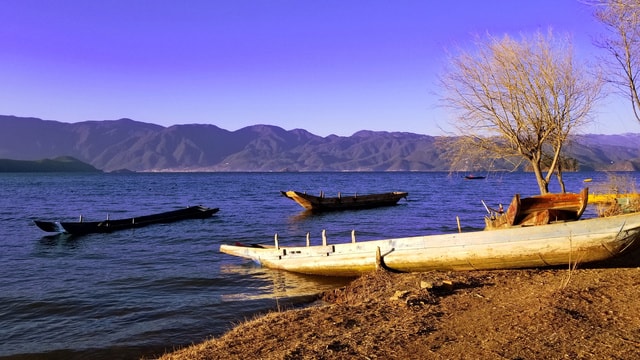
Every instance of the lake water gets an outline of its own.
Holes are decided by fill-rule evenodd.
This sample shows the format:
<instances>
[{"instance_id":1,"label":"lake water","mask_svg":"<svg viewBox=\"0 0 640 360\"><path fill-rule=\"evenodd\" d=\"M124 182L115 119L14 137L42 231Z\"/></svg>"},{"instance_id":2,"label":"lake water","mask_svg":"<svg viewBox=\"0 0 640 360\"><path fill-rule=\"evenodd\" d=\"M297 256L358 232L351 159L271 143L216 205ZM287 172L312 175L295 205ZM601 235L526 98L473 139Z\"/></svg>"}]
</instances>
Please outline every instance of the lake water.
<instances>
[{"instance_id":1,"label":"lake water","mask_svg":"<svg viewBox=\"0 0 640 360\"><path fill-rule=\"evenodd\" d=\"M220 335L237 323L258 313L305 304L317 292L346 284L345 279L303 276L261 268L248 261L219 253L219 245L225 243L271 243L276 232L281 244L305 244L305 233L310 232L312 243L320 244L322 230L326 229L328 242L349 242L351 229L355 229L358 240L453 232L457 231L457 216L464 231L481 230L486 211L480 200L495 208L500 203L507 205L515 192L527 197L538 193L534 177L529 173L490 174L484 180L464 180L460 174L399 172L395 173L178 173L106 174L0 174L0 223L2 230L2 248L0 257L0 359L133 359L156 356L177 347ZM74 237L44 233L33 224L33 220L76 221L81 214L86 221L132 217L198 204L221 209L213 218L158 225L108 234L97 234ZM401 200L398 206L358 211L348 211L309 216L294 202L280 195L280 191L292 189L317 194L323 190L326 195L399 191L409 191L408 200ZM565 173L566 190L577 193L584 185L583 178L593 178L592 186L607 180L607 173ZM623 174L635 180L638 173ZM594 216L591 208L584 216ZM558 191L554 181L551 191Z\"/></svg>"}]
</instances>

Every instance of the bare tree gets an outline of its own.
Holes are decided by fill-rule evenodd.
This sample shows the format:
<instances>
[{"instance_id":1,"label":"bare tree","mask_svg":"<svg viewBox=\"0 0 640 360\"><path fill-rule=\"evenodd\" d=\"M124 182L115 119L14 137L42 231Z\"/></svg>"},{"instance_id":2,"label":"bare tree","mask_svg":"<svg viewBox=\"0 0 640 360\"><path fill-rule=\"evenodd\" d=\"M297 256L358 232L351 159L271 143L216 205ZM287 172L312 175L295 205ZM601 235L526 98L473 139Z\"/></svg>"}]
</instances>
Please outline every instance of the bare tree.
<instances>
[{"instance_id":1,"label":"bare tree","mask_svg":"<svg viewBox=\"0 0 640 360\"><path fill-rule=\"evenodd\" d=\"M464 150L455 158L459 163L466 156L481 153L483 158L491 157L518 164L518 159L528 163L535 175L541 194L547 193L551 176L555 173L560 174L559 166L564 143L573 130L590 120L589 113L600 93L602 83L599 78L588 75L587 69L574 61L571 41L567 36L558 42L550 31L545 35L539 32L517 41L508 36L498 38L490 36L476 39L476 52L461 51L450 59L449 67L441 77L441 83L445 92L443 103L457 114L455 126L463 145L456 148Z\"/></svg>"},{"instance_id":2,"label":"bare tree","mask_svg":"<svg viewBox=\"0 0 640 360\"><path fill-rule=\"evenodd\" d=\"M597 0L589 2L595 6L595 16L608 30L609 34L596 41L596 45L608 51L612 56L611 60L605 60L609 65L609 81L630 98L633 112L637 120L640 121L640 98L638 92L640 70L640 0Z\"/></svg>"}]
</instances>

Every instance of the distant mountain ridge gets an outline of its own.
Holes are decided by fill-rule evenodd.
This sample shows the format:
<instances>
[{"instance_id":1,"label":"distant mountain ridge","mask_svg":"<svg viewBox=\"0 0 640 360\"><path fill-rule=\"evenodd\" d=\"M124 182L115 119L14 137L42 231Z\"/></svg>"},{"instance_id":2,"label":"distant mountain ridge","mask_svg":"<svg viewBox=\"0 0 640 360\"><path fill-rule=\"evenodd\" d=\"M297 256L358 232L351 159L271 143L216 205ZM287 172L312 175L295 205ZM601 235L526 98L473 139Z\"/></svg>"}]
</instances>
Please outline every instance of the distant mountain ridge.
<instances>
[{"instance_id":1,"label":"distant mountain ridge","mask_svg":"<svg viewBox=\"0 0 640 360\"><path fill-rule=\"evenodd\" d=\"M71 172L96 173L101 171L92 166L71 157L60 157L53 159L45 159L29 161L30 160L22 160L0 159L0 172Z\"/></svg>"},{"instance_id":2,"label":"distant mountain ridge","mask_svg":"<svg viewBox=\"0 0 640 360\"><path fill-rule=\"evenodd\" d=\"M332 135L322 138L303 129L285 130L277 126L253 125L234 131L225 130L214 125L200 124L175 125L168 127L126 119L67 123L35 118L0 115L0 159L33 160L70 156L106 172L125 169L136 171L447 171L452 170L443 155L447 151L437 137L404 132L360 131L348 137ZM576 135L568 149L569 155L577 160L581 170L640 171L640 134L604 135ZM469 169L453 169L463 171Z\"/></svg>"}]
</instances>

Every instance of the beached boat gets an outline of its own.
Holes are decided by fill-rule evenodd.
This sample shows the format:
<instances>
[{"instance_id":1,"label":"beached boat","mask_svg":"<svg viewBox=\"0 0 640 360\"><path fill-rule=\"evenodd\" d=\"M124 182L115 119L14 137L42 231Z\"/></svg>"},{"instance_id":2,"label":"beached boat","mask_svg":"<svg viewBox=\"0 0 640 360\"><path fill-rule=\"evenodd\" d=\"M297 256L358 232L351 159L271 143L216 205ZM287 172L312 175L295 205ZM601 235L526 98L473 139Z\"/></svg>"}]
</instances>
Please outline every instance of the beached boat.
<instances>
[{"instance_id":1,"label":"beached boat","mask_svg":"<svg viewBox=\"0 0 640 360\"><path fill-rule=\"evenodd\" d=\"M487 207L489 214L485 219L486 230L490 230L509 227L520 226L534 226L552 223L562 221L574 221L579 219L582 215L588 204L588 188L584 188L580 193L552 193L524 198L521 199L519 194L515 195L506 211L501 213Z\"/></svg>"},{"instance_id":2,"label":"beached boat","mask_svg":"<svg viewBox=\"0 0 640 360\"><path fill-rule=\"evenodd\" d=\"M280 246L276 235L274 245L220 245L220 252L249 259L265 267L300 273L331 276L355 276L381 268L402 272L422 272L432 270L471 270L527 268L580 264L605 260L620 255L640 242L640 212L604 218L594 218L570 222L563 222L531 227L514 227L491 231L481 231L387 239L357 242L353 233L351 242L329 244L323 232L322 245L310 246L308 235L306 246Z\"/></svg>"},{"instance_id":3,"label":"beached boat","mask_svg":"<svg viewBox=\"0 0 640 360\"><path fill-rule=\"evenodd\" d=\"M130 218L113 220L109 219L102 221L83 221L81 217L79 222L67 222L33 221L39 228L47 232L63 232L77 235L93 233L107 233L120 230L143 227L153 224L175 222L188 219L200 219L210 217L220 210L217 208L209 208L198 205L161 213Z\"/></svg>"},{"instance_id":4,"label":"beached boat","mask_svg":"<svg viewBox=\"0 0 640 360\"><path fill-rule=\"evenodd\" d=\"M396 205L399 200L408 196L408 192L392 192L376 194L346 196L342 196L339 192L337 197L325 197L323 192L319 196L315 196L295 191L281 191L282 195L293 200L306 209L314 211L327 211L353 209L362 209Z\"/></svg>"}]
</instances>

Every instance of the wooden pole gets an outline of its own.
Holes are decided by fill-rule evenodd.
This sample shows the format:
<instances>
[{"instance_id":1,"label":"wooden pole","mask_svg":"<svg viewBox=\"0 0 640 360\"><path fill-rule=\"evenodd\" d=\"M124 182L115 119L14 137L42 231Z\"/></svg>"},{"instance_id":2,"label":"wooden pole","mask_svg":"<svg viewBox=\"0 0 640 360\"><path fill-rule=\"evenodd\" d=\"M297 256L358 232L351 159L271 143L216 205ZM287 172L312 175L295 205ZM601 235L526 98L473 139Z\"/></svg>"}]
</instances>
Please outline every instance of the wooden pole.
<instances>
[{"instance_id":1,"label":"wooden pole","mask_svg":"<svg viewBox=\"0 0 640 360\"><path fill-rule=\"evenodd\" d=\"M310 245L310 234L308 231L306 234L306 246L309 247Z\"/></svg>"},{"instance_id":2,"label":"wooden pole","mask_svg":"<svg viewBox=\"0 0 640 360\"><path fill-rule=\"evenodd\" d=\"M326 231L324 228L322 231L322 245L325 246L327 245Z\"/></svg>"},{"instance_id":3,"label":"wooden pole","mask_svg":"<svg viewBox=\"0 0 640 360\"><path fill-rule=\"evenodd\" d=\"M354 228L351 233L352 241L352 243L356 243L355 230Z\"/></svg>"},{"instance_id":4,"label":"wooden pole","mask_svg":"<svg viewBox=\"0 0 640 360\"><path fill-rule=\"evenodd\" d=\"M275 247L277 251L279 248L278 235L279 234L275 233L274 237Z\"/></svg>"},{"instance_id":5,"label":"wooden pole","mask_svg":"<svg viewBox=\"0 0 640 360\"><path fill-rule=\"evenodd\" d=\"M461 233L461 229L460 220L458 216L456 216L457 224L459 232L460 233Z\"/></svg>"}]
</instances>

